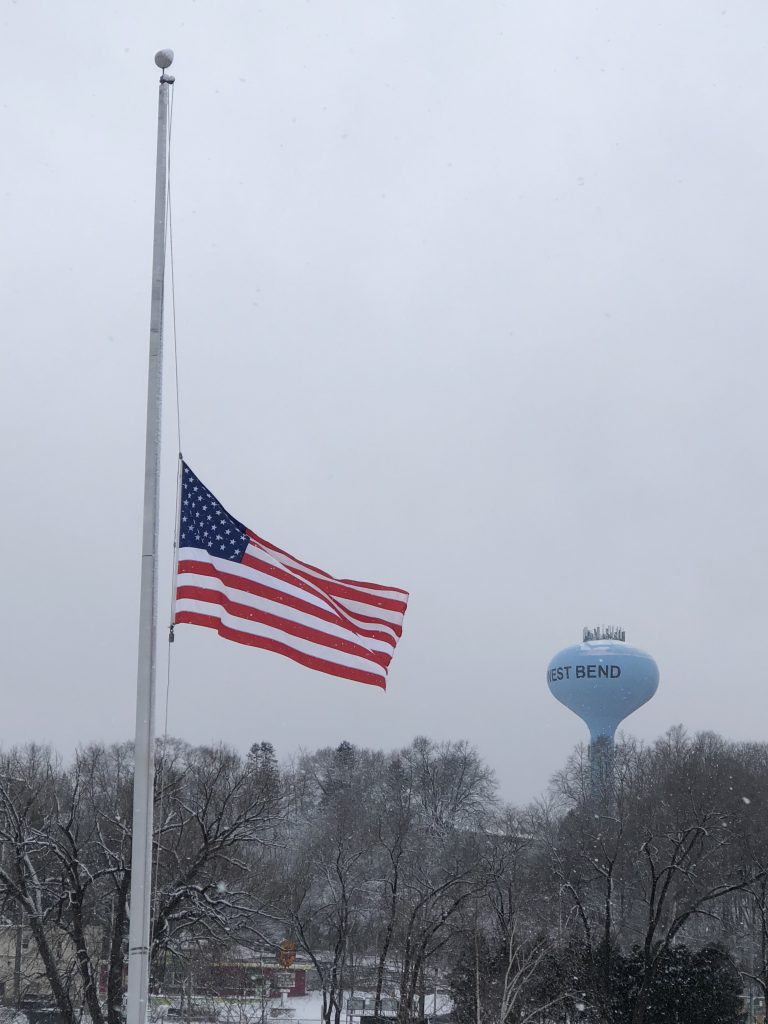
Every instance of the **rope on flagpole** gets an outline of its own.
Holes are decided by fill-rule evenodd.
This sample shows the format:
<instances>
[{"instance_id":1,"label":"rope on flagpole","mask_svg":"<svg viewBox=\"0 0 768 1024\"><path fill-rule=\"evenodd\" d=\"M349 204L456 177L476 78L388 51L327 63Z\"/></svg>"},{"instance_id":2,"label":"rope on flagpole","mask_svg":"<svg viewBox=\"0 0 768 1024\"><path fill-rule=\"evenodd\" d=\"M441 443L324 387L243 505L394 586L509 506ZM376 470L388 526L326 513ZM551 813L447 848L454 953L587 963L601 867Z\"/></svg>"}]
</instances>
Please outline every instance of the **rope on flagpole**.
<instances>
[{"instance_id":1,"label":"rope on flagpole","mask_svg":"<svg viewBox=\"0 0 768 1024\"><path fill-rule=\"evenodd\" d=\"M153 874L154 893L153 908L153 916L156 921L159 903L159 863L163 822L165 783L166 751L168 737L169 703L172 671L171 667L174 636L176 581L178 562L180 500L181 493L183 464L180 452L177 462L177 476L174 525L173 554L171 576L171 617L169 632L164 710L164 721L157 775L159 796L157 820L158 824L158 832L155 856L155 868Z\"/></svg>"},{"instance_id":2,"label":"rope on flagpole","mask_svg":"<svg viewBox=\"0 0 768 1024\"><path fill-rule=\"evenodd\" d=\"M175 270L172 217L171 172L171 141L173 122L173 105L174 95L172 91L170 98L167 159L167 223L171 278L171 296L174 368L176 417L177 425L177 446L180 460L182 451L181 444L180 392L179 385L179 366L177 336L175 286Z\"/></svg>"},{"instance_id":3,"label":"rope on flagpole","mask_svg":"<svg viewBox=\"0 0 768 1024\"><path fill-rule=\"evenodd\" d=\"M175 404L176 412L178 462L174 525L173 549L174 553L171 583L171 612L169 628L169 645L174 642L175 598L176 593L175 580L177 574L179 525L179 515L182 475L182 457L179 373L175 287L175 268L172 211L171 160L171 141L173 122L173 92L170 97L167 157L167 201L166 205L167 215L166 225L171 276L171 297ZM166 734L167 730L167 693L166 695Z\"/></svg>"}]
</instances>

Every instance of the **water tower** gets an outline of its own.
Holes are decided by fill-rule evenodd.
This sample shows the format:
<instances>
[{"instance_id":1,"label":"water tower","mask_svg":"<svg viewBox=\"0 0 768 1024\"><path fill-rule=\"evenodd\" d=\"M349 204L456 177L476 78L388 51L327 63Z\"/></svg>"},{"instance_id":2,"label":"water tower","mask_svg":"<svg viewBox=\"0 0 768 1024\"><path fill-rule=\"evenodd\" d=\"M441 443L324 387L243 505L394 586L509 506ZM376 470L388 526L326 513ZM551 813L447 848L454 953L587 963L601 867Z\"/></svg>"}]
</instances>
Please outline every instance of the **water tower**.
<instances>
[{"instance_id":1,"label":"water tower","mask_svg":"<svg viewBox=\"0 0 768 1024\"><path fill-rule=\"evenodd\" d=\"M624 630L619 627L584 628L583 642L564 649L551 660L547 674L549 688L555 698L584 720L590 730L590 755L594 779L597 769L602 776L609 772L615 734L620 722L652 698L658 688L659 672L654 659L642 650L626 644Z\"/></svg>"}]
</instances>

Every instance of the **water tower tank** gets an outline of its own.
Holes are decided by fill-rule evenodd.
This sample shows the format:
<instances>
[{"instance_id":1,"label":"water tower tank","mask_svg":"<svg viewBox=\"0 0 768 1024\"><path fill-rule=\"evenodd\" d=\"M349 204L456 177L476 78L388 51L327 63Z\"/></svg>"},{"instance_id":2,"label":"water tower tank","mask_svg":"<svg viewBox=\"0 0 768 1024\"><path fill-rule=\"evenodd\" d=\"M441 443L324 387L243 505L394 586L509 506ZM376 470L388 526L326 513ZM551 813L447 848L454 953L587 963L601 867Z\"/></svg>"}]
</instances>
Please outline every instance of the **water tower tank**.
<instances>
[{"instance_id":1,"label":"water tower tank","mask_svg":"<svg viewBox=\"0 0 768 1024\"><path fill-rule=\"evenodd\" d=\"M551 660L547 674L549 688L555 698L584 720L590 731L590 740L593 745L602 738L612 744L617 729L621 721L648 701L657 691L659 676L658 668L653 658L642 650L626 644L624 631L618 627L585 628L583 642L564 649Z\"/></svg>"}]
</instances>

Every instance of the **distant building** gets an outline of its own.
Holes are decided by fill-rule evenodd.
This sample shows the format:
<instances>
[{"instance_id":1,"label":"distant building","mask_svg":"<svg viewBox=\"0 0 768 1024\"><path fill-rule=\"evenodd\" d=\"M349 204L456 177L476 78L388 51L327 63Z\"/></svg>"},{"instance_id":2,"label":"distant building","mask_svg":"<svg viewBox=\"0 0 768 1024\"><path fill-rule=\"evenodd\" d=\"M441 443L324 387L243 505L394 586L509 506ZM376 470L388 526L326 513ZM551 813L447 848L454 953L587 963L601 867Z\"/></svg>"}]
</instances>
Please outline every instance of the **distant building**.
<instances>
[{"instance_id":1,"label":"distant building","mask_svg":"<svg viewBox=\"0 0 768 1024\"><path fill-rule=\"evenodd\" d=\"M311 965L305 962L296 962L287 968L282 966L274 952L250 950L244 947L235 947L219 957L213 956L206 960L197 955L186 961L169 957L164 965L155 965L151 988L153 994L175 995L191 989L196 997L220 997L224 998L271 999L279 996L283 990L288 997L303 996L307 993L306 975Z\"/></svg>"}]
</instances>

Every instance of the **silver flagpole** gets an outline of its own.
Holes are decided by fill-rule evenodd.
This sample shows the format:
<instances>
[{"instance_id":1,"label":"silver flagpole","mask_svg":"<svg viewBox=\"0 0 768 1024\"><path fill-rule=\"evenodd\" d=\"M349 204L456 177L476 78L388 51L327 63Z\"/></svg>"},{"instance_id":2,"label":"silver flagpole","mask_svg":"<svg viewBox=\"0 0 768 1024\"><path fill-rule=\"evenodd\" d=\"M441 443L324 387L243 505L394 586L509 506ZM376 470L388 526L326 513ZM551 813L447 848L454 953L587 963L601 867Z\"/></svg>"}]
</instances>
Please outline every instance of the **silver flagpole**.
<instances>
[{"instance_id":1,"label":"silver flagpole","mask_svg":"<svg viewBox=\"0 0 768 1024\"><path fill-rule=\"evenodd\" d=\"M139 630L130 904L127 1010L127 1024L145 1024L148 1006L150 943L154 768L154 738L157 608L158 521L161 425L163 312L166 241L167 161L169 90L175 78L165 72L174 59L172 50L160 50L155 57L155 63L162 71L159 90L149 361Z\"/></svg>"}]
</instances>

